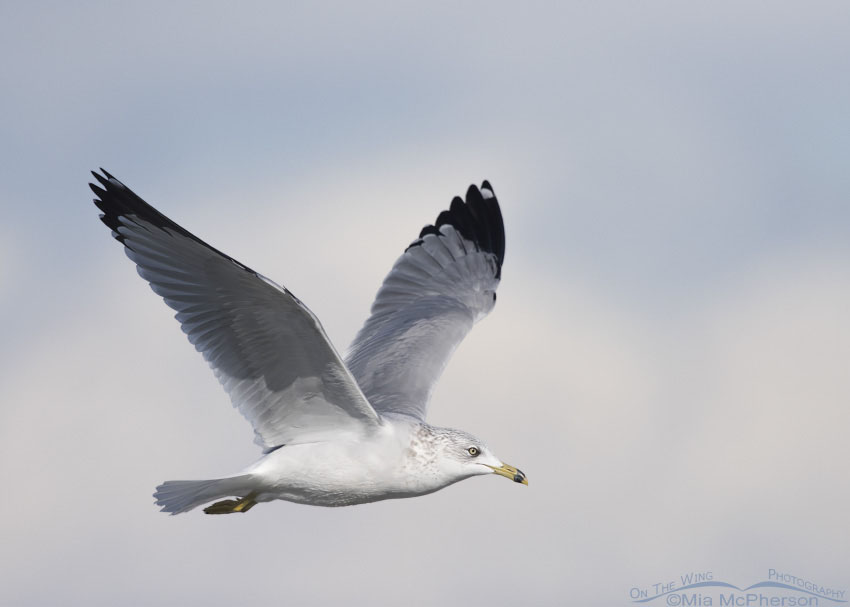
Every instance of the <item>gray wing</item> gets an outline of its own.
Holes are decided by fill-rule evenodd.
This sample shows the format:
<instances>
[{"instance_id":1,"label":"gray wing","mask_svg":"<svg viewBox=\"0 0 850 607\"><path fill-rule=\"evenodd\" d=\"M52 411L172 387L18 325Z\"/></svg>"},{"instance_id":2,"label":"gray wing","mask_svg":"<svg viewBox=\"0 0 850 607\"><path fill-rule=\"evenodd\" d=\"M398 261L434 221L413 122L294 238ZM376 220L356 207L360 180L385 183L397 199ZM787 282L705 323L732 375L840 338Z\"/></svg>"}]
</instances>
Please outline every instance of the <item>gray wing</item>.
<instances>
[{"instance_id":1,"label":"gray wing","mask_svg":"<svg viewBox=\"0 0 850 607\"><path fill-rule=\"evenodd\" d=\"M380 417L370 405L328 339L317 318L287 290L209 246L154 209L103 169L104 176L93 174L102 187L89 184L98 197L94 202L103 212L100 219L113 230L113 236L124 244L127 256L136 263L138 272L175 312L190 342L201 352L241 413L249 420L255 431L255 441L267 451L287 443L308 442L335 438L346 431L357 432L381 423Z\"/></svg>"},{"instance_id":2,"label":"gray wing","mask_svg":"<svg viewBox=\"0 0 850 607\"><path fill-rule=\"evenodd\" d=\"M428 401L435 384L454 350L475 323L490 312L495 303L505 248L504 226L498 202L489 183L484 181L480 190L471 185L464 201L456 196L448 210L441 213L434 225L427 226L396 262L378 292L368 319L356 337L346 358L346 363L375 410L405 415L424 421Z\"/></svg>"}]
</instances>

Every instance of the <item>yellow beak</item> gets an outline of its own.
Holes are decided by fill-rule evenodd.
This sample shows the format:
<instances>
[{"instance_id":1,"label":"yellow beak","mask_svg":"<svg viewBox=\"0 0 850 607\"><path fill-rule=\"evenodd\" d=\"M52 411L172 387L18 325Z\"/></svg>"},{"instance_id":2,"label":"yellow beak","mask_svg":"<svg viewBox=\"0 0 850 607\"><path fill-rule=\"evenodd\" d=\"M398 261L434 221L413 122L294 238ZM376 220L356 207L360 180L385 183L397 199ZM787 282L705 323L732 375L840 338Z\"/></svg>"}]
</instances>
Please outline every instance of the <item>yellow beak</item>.
<instances>
[{"instance_id":1,"label":"yellow beak","mask_svg":"<svg viewBox=\"0 0 850 607\"><path fill-rule=\"evenodd\" d=\"M527 475L515 467L505 464L500 467L487 466L492 469L494 473L503 476L512 480L515 482L525 484L523 485L528 485Z\"/></svg>"}]
</instances>

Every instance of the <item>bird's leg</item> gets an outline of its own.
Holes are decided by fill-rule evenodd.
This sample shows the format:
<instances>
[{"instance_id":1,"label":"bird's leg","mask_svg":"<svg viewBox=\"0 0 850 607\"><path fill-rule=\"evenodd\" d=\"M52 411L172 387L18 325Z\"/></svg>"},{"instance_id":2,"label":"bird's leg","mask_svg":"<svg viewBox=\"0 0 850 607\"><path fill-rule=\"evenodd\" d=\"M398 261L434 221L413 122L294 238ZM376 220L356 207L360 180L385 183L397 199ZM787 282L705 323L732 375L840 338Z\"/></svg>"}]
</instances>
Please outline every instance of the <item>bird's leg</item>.
<instances>
[{"instance_id":1,"label":"bird's leg","mask_svg":"<svg viewBox=\"0 0 850 607\"><path fill-rule=\"evenodd\" d=\"M224 500L214 503L203 510L208 514L226 514L240 512L244 513L251 509L257 503L254 498L256 497L256 493L251 493L237 500Z\"/></svg>"}]
</instances>

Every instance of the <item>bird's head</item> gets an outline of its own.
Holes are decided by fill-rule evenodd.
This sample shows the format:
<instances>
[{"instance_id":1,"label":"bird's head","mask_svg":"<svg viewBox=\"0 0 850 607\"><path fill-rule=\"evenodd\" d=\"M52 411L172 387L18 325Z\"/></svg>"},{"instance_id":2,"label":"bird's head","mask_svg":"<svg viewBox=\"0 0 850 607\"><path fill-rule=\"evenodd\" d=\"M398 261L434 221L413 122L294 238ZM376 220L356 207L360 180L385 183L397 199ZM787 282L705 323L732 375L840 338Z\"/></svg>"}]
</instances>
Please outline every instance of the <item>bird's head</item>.
<instances>
[{"instance_id":1,"label":"bird's head","mask_svg":"<svg viewBox=\"0 0 850 607\"><path fill-rule=\"evenodd\" d=\"M472 435L462 431L450 429L442 429L436 436L436 448L439 460L438 464L445 474L454 476L459 480L473 476L488 474L497 474L528 486L528 480L523 472L515 467L507 464L493 454L484 442Z\"/></svg>"}]
</instances>

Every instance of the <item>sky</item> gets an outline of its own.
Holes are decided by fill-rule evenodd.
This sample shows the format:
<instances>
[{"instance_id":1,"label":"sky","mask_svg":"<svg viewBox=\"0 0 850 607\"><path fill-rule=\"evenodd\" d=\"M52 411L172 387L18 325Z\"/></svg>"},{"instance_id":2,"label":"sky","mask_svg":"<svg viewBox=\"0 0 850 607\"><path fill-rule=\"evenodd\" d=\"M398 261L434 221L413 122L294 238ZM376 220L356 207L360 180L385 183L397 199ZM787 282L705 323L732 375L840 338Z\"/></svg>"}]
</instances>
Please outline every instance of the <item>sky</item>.
<instances>
[{"instance_id":1,"label":"sky","mask_svg":"<svg viewBox=\"0 0 850 607\"><path fill-rule=\"evenodd\" d=\"M850 594L850 411L850 171L850 5L843 2L285 3L0 3L0 313L4 319L0 357L0 606L62 605L630 605L640 591L698 572L743 588L767 579L770 568ZM428 421L476 433L501 457L528 473L528 488L493 477L470 479L429 496L336 509L273 502L242 516L164 515L152 504L152 489L165 479L214 477L239 471L259 456L252 433L172 318L98 220L86 183L101 165L164 213L217 248L291 289L318 316L338 350L346 350L394 258L468 185L490 179L502 205L508 245L497 307L459 347L433 395ZM643 605L672 604L665 595Z\"/></svg>"}]
</instances>

